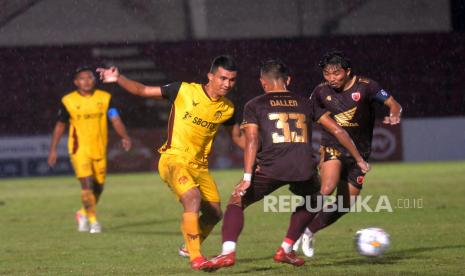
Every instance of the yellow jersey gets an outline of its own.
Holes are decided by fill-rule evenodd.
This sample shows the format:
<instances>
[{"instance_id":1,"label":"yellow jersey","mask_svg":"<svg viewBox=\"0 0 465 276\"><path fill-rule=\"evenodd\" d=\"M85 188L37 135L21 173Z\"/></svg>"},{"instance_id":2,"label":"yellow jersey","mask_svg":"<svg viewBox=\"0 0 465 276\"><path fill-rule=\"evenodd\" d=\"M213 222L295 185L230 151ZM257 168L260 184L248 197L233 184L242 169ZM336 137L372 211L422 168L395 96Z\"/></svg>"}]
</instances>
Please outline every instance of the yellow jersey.
<instances>
[{"instance_id":1,"label":"yellow jersey","mask_svg":"<svg viewBox=\"0 0 465 276\"><path fill-rule=\"evenodd\" d=\"M172 105L168 123L168 137L166 142L159 150L160 153L173 154L184 157L189 161L204 165L208 164L208 156L210 152L214 138L220 125L232 125L235 123L234 118L234 105L229 99L222 97L216 100L212 100L207 94L201 84L195 83L178 82L162 86L162 96L170 101Z\"/></svg>"},{"instance_id":2,"label":"yellow jersey","mask_svg":"<svg viewBox=\"0 0 465 276\"><path fill-rule=\"evenodd\" d=\"M77 91L73 91L63 97L61 101L62 105L59 111L59 120L69 124L69 130L68 149L70 155L79 154L83 154L92 159L100 159L105 158L106 154L107 139L108 128L107 124L108 116L113 116L117 112L111 104L111 96L108 92L100 90L95 90L91 96L83 96ZM109 112L110 108L114 113Z\"/></svg>"}]
</instances>

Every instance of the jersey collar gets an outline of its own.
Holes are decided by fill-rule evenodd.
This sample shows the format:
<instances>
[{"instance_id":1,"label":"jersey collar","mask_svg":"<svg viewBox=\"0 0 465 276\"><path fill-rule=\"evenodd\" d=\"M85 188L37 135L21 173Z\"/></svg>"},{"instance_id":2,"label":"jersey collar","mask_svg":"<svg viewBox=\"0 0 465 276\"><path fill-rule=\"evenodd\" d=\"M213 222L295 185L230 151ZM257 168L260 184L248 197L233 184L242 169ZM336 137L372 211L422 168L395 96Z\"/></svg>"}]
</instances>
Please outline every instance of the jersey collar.
<instances>
[{"instance_id":1,"label":"jersey collar","mask_svg":"<svg viewBox=\"0 0 465 276\"><path fill-rule=\"evenodd\" d=\"M205 86L207 85L203 84L201 86L202 90L207 98L212 102L217 102L221 100L221 97L216 100L212 99L208 94L206 91L206 87Z\"/></svg>"}]
</instances>

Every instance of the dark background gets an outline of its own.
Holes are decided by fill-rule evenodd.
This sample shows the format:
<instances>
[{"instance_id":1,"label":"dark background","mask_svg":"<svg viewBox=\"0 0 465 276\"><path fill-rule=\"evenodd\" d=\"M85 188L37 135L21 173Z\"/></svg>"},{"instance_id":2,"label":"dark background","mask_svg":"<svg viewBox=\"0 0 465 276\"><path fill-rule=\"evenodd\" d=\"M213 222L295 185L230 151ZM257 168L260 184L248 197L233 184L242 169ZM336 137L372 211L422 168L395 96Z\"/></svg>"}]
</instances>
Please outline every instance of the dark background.
<instances>
[{"instance_id":1,"label":"dark background","mask_svg":"<svg viewBox=\"0 0 465 276\"><path fill-rule=\"evenodd\" d=\"M290 39L191 41L171 43L149 43L133 44L142 50L142 56L153 60L158 70L164 73L164 79L149 84L163 84L173 81L186 81L205 82L211 59L217 55L227 53L235 57L240 69L237 87L229 96L237 105L239 120L241 107L246 101L262 93L258 80L258 66L262 59L277 57L286 62L291 69L292 77L291 89L297 93L310 95L312 88L322 81L321 71L317 64L322 54L329 49L335 48L343 50L352 60L352 67L356 73L376 80L400 102L404 108L404 118L421 117L459 116L464 114L465 102L464 84L465 74L463 67L465 60L465 36L462 32L450 34L431 34L348 36ZM2 94L0 105L0 135L46 134L52 130L56 117L56 112L60 98L73 89L72 80L72 73L77 66L87 64L97 67L106 65L105 60L93 56L92 51L95 47L118 48L126 44L96 45L0 48L0 79ZM99 84L99 87L113 92L116 101L120 103L124 120L130 128L156 128L165 126L167 106L161 105L157 106L149 105L144 100L125 93L115 85ZM122 70L123 74L136 72L129 70Z\"/></svg>"}]
</instances>

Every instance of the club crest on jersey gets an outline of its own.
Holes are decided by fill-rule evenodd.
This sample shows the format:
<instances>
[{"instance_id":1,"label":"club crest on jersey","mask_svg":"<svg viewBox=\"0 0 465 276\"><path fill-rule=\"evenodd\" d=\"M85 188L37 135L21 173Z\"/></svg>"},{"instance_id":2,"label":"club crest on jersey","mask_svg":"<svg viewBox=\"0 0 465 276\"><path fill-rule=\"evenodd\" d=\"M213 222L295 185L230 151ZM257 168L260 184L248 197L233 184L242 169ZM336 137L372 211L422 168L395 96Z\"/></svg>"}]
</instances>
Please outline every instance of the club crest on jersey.
<instances>
[{"instance_id":1,"label":"club crest on jersey","mask_svg":"<svg viewBox=\"0 0 465 276\"><path fill-rule=\"evenodd\" d=\"M364 182L364 176L358 176L356 180L358 184L363 184Z\"/></svg>"},{"instance_id":2,"label":"club crest on jersey","mask_svg":"<svg viewBox=\"0 0 465 276\"><path fill-rule=\"evenodd\" d=\"M216 113L215 111L214 118L217 120L221 119L222 115L222 112L221 111L217 111Z\"/></svg>"},{"instance_id":3,"label":"club crest on jersey","mask_svg":"<svg viewBox=\"0 0 465 276\"><path fill-rule=\"evenodd\" d=\"M185 176L181 176L178 180L180 184L186 184L187 183L189 179Z\"/></svg>"},{"instance_id":4,"label":"club crest on jersey","mask_svg":"<svg viewBox=\"0 0 465 276\"><path fill-rule=\"evenodd\" d=\"M352 99L357 102L359 101L361 97L360 92L355 92L351 94Z\"/></svg>"},{"instance_id":5,"label":"club crest on jersey","mask_svg":"<svg viewBox=\"0 0 465 276\"><path fill-rule=\"evenodd\" d=\"M332 100L331 96L328 95L326 98L327 101L331 101Z\"/></svg>"}]
</instances>

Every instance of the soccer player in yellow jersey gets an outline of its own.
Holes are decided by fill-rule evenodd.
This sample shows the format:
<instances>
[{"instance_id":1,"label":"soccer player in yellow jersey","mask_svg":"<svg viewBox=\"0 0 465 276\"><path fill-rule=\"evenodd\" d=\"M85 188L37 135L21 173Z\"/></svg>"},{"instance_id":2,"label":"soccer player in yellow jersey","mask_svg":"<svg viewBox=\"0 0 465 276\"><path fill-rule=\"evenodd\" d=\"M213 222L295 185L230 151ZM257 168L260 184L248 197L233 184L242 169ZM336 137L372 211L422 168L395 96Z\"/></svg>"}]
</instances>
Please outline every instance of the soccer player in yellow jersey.
<instances>
[{"instance_id":1,"label":"soccer player in yellow jersey","mask_svg":"<svg viewBox=\"0 0 465 276\"><path fill-rule=\"evenodd\" d=\"M99 68L100 78L105 82L116 82L122 87L131 93L138 96L159 99L167 99L172 103L172 107L168 125L168 138L166 142L159 150L161 156L158 166L160 176L173 192L183 206L184 211L182 217L181 229L190 259L191 267L196 270L203 269L206 262L200 251L200 243L205 239L222 216L220 205L220 197L215 183L208 170L208 158L214 138L220 125L224 125L235 143L243 149L245 139L241 135L239 125L234 122L234 106L225 96L232 90L236 82L237 70L234 60L228 56L219 56L213 60L208 77L208 83L204 85L196 83L177 82L162 86L147 86L129 79L119 74L118 69L114 67L107 69ZM203 213L200 217L199 212Z\"/></svg>"},{"instance_id":2,"label":"soccer player in yellow jersey","mask_svg":"<svg viewBox=\"0 0 465 276\"><path fill-rule=\"evenodd\" d=\"M81 185L81 193L82 207L76 214L76 218L79 232L101 233L101 226L96 217L96 205L103 191L106 172L107 121L110 120L116 132L122 139L123 148L128 151L131 146L131 141L116 109L113 104L109 93L95 88L96 80L91 68L86 67L76 69L74 80L77 90L70 92L62 98L58 114L58 120L54 129L47 163L52 167L55 165L57 157L57 145L66 128L66 124L69 123L69 131L68 148L71 161L76 175Z\"/></svg>"}]
</instances>

